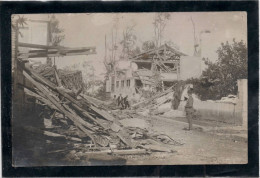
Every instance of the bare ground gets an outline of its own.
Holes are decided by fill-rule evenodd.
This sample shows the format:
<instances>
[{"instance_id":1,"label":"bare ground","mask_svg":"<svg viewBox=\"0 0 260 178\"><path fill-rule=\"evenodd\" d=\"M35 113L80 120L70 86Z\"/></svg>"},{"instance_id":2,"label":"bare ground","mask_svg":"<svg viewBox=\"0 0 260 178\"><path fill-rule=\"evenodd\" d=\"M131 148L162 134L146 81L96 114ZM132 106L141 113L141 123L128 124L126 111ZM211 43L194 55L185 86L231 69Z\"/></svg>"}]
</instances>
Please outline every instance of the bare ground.
<instances>
[{"instance_id":1,"label":"bare ground","mask_svg":"<svg viewBox=\"0 0 260 178\"><path fill-rule=\"evenodd\" d=\"M175 119L168 119L160 117L146 118L146 120L151 124L151 128L154 132L163 133L169 136L175 140L185 143L180 146L170 146L177 152L171 153L163 153L157 152L150 155L144 156L135 156L137 157L129 156L127 158L127 164L157 165L161 165L168 164L166 165L187 164L247 164L247 139L244 137L236 136L240 134L247 135L244 131L237 131L236 134L231 134L232 130L226 131L220 135L216 133L216 128L213 132L207 131L203 131L203 128L197 125L196 125L192 131L186 131L182 129L187 127L187 123L174 120Z\"/></svg>"}]
</instances>

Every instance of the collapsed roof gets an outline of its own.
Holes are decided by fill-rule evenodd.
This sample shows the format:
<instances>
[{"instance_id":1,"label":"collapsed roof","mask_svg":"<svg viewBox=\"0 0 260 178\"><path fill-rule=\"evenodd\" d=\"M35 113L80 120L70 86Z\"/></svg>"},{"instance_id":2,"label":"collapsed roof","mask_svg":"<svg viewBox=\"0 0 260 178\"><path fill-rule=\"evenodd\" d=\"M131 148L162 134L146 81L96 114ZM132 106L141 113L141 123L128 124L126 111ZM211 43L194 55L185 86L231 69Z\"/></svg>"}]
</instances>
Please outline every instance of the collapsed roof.
<instances>
[{"instance_id":1,"label":"collapsed roof","mask_svg":"<svg viewBox=\"0 0 260 178\"><path fill-rule=\"evenodd\" d=\"M129 59L134 62L147 62L153 60L161 60L168 61L179 60L180 58L180 56L187 56L187 54L183 53L178 50L173 48L166 44L165 44L156 49L152 49L141 53L130 58Z\"/></svg>"}]
</instances>

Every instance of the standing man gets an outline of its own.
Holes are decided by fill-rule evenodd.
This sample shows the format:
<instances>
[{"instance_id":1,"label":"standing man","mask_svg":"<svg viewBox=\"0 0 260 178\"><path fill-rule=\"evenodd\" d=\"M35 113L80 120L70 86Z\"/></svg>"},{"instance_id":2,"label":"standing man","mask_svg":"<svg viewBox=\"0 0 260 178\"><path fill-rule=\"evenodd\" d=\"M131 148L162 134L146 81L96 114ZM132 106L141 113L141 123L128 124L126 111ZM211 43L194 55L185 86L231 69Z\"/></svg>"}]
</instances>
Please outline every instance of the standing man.
<instances>
[{"instance_id":1,"label":"standing man","mask_svg":"<svg viewBox=\"0 0 260 178\"><path fill-rule=\"evenodd\" d=\"M121 94L120 94L117 99L117 102L119 107L122 106L123 106L123 98Z\"/></svg>"},{"instance_id":2,"label":"standing man","mask_svg":"<svg viewBox=\"0 0 260 178\"><path fill-rule=\"evenodd\" d=\"M130 107L128 99L128 95L126 95L126 96L123 100L124 105L124 109L126 109Z\"/></svg>"},{"instance_id":3,"label":"standing man","mask_svg":"<svg viewBox=\"0 0 260 178\"><path fill-rule=\"evenodd\" d=\"M194 112L193 103L192 91L190 89L188 92L188 98L185 106L186 116L188 120L189 125L189 129L187 130L192 130L192 121Z\"/></svg>"}]
</instances>

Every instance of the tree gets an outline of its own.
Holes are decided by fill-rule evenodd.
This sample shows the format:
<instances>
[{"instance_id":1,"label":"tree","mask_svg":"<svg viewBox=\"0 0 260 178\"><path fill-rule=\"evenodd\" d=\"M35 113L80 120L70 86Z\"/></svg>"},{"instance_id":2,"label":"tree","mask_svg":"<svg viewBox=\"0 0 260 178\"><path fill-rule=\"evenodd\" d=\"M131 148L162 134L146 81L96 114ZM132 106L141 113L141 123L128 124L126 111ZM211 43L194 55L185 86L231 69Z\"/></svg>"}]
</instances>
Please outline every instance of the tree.
<instances>
[{"instance_id":1,"label":"tree","mask_svg":"<svg viewBox=\"0 0 260 178\"><path fill-rule=\"evenodd\" d=\"M95 97L99 99L104 101L106 98L106 91L105 82L101 81L98 81L99 87L96 92Z\"/></svg>"},{"instance_id":2,"label":"tree","mask_svg":"<svg viewBox=\"0 0 260 178\"><path fill-rule=\"evenodd\" d=\"M12 15L12 21L13 23L11 25L12 29L17 30L18 34L22 37L23 37L23 35L20 31L19 29L20 27L24 27L24 25L27 25L27 17L26 19L23 15L22 17L19 15Z\"/></svg>"},{"instance_id":3,"label":"tree","mask_svg":"<svg viewBox=\"0 0 260 178\"><path fill-rule=\"evenodd\" d=\"M128 26L123 32L123 39L120 43L122 46L122 53L120 57L122 59L127 59L134 54L134 50L136 50L136 42L137 38L135 34L134 33L134 29L135 25L131 25L133 26Z\"/></svg>"},{"instance_id":4,"label":"tree","mask_svg":"<svg viewBox=\"0 0 260 178\"><path fill-rule=\"evenodd\" d=\"M118 14L117 13L113 19L113 23L111 39L111 43L109 44L107 44L107 39L105 34L105 53L104 62L103 62L106 69L106 75L105 77L107 78L111 72L112 73L114 70L114 68L116 63L116 59L118 47L117 42L118 30L119 22L120 18ZM107 48L109 52L108 56L107 54ZM115 34L114 32L115 30Z\"/></svg>"},{"instance_id":5,"label":"tree","mask_svg":"<svg viewBox=\"0 0 260 178\"><path fill-rule=\"evenodd\" d=\"M230 45L228 42L220 44L222 45L217 49L218 59L215 63L211 62L206 58L205 63L208 67L202 74L202 78L196 80L194 79L187 82L194 83L195 92L203 99L219 99L230 94L237 94L237 79L245 79L248 77L247 72L248 72L247 61L247 48L246 44L242 41L238 42L233 39L233 43ZM198 89L196 92L196 88Z\"/></svg>"},{"instance_id":6,"label":"tree","mask_svg":"<svg viewBox=\"0 0 260 178\"><path fill-rule=\"evenodd\" d=\"M154 27L155 40L155 44L157 48L158 47L161 46L161 42L163 37L163 33L168 20L170 20L170 13L156 13L154 19L153 23Z\"/></svg>"},{"instance_id":7,"label":"tree","mask_svg":"<svg viewBox=\"0 0 260 178\"><path fill-rule=\"evenodd\" d=\"M143 42L142 46L142 50L145 51L152 50L150 49L155 49L155 45L154 41L147 41Z\"/></svg>"},{"instance_id":8,"label":"tree","mask_svg":"<svg viewBox=\"0 0 260 178\"><path fill-rule=\"evenodd\" d=\"M64 30L65 29L62 29L59 25L59 21L54 14L53 14L49 16L50 26L49 25L50 31L50 39L51 45L56 46L57 46L65 39L65 35L63 34Z\"/></svg>"}]
</instances>

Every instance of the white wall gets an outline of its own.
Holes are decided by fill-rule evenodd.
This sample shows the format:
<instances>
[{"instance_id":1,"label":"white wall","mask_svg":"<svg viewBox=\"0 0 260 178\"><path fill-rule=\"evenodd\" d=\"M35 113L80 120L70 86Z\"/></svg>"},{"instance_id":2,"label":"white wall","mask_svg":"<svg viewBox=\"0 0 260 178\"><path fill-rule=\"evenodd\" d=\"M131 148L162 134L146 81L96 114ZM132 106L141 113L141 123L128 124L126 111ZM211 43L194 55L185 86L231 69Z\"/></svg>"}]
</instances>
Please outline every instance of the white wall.
<instances>
[{"instance_id":1,"label":"white wall","mask_svg":"<svg viewBox=\"0 0 260 178\"><path fill-rule=\"evenodd\" d=\"M130 68L127 70L126 70L124 74L117 75L115 78L115 82L114 84L115 88L114 92L112 92L111 87L112 81L110 76L108 83L107 81L107 84L109 84L109 88L108 86L106 90L108 92L111 92L110 95L112 98L114 95L119 96L121 93L124 98L127 94L130 99L133 95L133 93L136 93L135 88L135 80L132 75L132 69ZM127 86L127 80L130 80L130 86ZM124 81L124 85L122 88L121 81ZM117 87L116 82L119 81L119 87Z\"/></svg>"},{"instance_id":2,"label":"white wall","mask_svg":"<svg viewBox=\"0 0 260 178\"><path fill-rule=\"evenodd\" d=\"M246 128L247 128L248 124L248 83L247 79L240 79L237 81L238 87L238 101L235 112L236 116L237 117L241 118L243 127Z\"/></svg>"},{"instance_id":3,"label":"white wall","mask_svg":"<svg viewBox=\"0 0 260 178\"><path fill-rule=\"evenodd\" d=\"M243 128L247 129L247 124L248 120L247 113L248 115L247 108L248 104L247 106L248 101L247 96L248 96L247 85L247 79L242 79L238 80L238 99L236 103L235 104L230 102L229 103L221 101L203 101L199 100L193 93L194 103L194 109L196 109L199 115L203 118L225 122L243 126ZM184 111L184 106L185 108L186 101L182 101L178 109Z\"/></svg>"}]
</instances>

